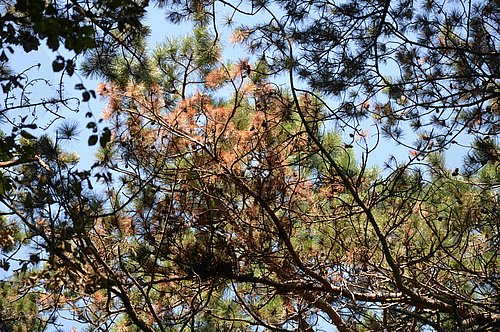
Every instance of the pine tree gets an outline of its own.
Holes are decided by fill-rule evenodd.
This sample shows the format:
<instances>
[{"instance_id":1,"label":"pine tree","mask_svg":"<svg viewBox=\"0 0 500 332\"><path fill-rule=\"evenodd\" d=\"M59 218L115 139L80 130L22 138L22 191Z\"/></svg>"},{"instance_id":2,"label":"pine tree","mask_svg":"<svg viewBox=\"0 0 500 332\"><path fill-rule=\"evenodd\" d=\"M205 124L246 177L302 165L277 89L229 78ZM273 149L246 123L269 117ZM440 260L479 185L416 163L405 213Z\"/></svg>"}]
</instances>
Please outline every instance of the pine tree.
<instances>
[{"instance_id":1,"label":"pine tree","mask_svg":"<svg viewBox=\"0 0 500 332\"><path fill-rule=\"evenodd\" d=\"M107 103L101 115L105 122L91 122L89 144L100 146L92 169L77 170L77 157L59 148L61 137L26 138L18 147L37 160L18 165L19 178L11 180L0 195L0 200L27 231L26 237L34 245L21 280L39 280L22 285L27 292L37 291L39 310L70 310L91 328L121 331L202 331L283 330L314 331L330 325L340 331L494 330L500 322L498 287L498 112L498 20L493 2L461 3L365 1L325 3L285 1L255 3L251 10L233 7L241 16L268 10L271 20L237 28L232 39L249 48L249 58L226 62L218 34L212 33L218 21L217 1L159 1L175 21L185 18L196 21L192 36L169 41L150 52L143 38L135 39L133 51L107 54L106 62L99 62L99 54L89 54L83 67L86 73L106 80L95 90ZM447 151L465 145L465 165L448 165ZM389 157L383 137L409 152L403 158ZM374 154L387 155L385 167L371 166Z\"/></svg>"}]
</instances>

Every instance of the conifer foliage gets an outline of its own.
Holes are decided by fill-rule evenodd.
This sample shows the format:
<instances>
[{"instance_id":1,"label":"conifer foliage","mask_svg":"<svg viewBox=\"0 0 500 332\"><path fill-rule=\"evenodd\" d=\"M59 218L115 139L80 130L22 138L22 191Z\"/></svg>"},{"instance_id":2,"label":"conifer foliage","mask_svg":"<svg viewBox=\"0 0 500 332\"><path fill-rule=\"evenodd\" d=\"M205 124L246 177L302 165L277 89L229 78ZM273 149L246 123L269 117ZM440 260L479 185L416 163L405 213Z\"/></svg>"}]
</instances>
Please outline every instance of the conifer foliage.
<instances>
[{"instance_id":1,"label":"conifer foliage","mask_svg":"<svg viewBox=\"0 0 500 332\"><path fill-rule=\"evenodd\" d=\"M98 43L85 57L81 72L103 79L94 92L105 103L99 119L87 124L93 132L86 143L99 147L92 168L79 170L77 154L64 150L62 142L75 134L76 126L65 122L55 136L25 137L11 144L31 157L16 165L5 165L0 184L0 200L6 213L0 231L3 269L16 271L2 285L0 299L14 299L36 314L22 326L27 330L46 330L60 315L85 324L92 330L135 331L451 331L493 331L500 326L499 269L499 152L497 139L499 114L499 13L494 1L258 1L156 1L173 23L189 19L195 27L191 34L148 49L143 38L134 39L134 46L116 52ZM248 57L224 59L223 12L232 32L231 41L248 51ZM11 323L20 310L0 309L0 328L19 328ZM2 147L2 161L12 157L12 149ZM147 2L130 2L146 8Z\"/></svg>"}]
</instances>

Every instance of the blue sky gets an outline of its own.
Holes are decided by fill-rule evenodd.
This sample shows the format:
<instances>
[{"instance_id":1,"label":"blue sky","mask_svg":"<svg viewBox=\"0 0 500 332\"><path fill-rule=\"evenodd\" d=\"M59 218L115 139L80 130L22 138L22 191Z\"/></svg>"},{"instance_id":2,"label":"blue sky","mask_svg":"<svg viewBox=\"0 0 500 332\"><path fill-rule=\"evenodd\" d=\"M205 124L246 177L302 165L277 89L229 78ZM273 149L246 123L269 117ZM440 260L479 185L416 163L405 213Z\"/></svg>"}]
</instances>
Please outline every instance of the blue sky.
<instances>
[{"instance_id":1,"label":"blue sky","mask_svg":"<svg viewBox=\"0 0 500 332\"><path fill-rule=\"evenodd\" d=\"M88 103L81 103L79 113L64 113L68 120L80 122L81 135L79 141L68 142L64 149L71 151L75 150L79 152L81 159L80 169L85 169L92 165L94 158L95 148L88 147L87 140L90 132L84 125L89 121L84 114L91 111L97 119L104 104L100 99L93 99ZM16 53L12 57L12 63L14 71L21 71L37 63L41 64L39 69L34 68L28 72L30 79L41 77L46 78L55 83L59 82L59 75L53 72L51 64L57 54L42 46L39 51L26 54L20 49L16 49ZM186 23L177 27L164 21L164 14L161 10L153 9L148 13L148 21L152 29L150 40L150 48L162 42L167 38L173 38L190 33L190 25ZM392 154L402 161L408 160L408 149L399 147L392 143L387 141L382 138L376 152L370 158L369 165L381 165ZM89 89L94 89L99 82L98 80L89 80L75 74L74 78L64 78L66 90L69 95L82 93L74 89L75 84L82 83ZM247 56L241 48L234 48L226 41L229 34L227 30L222 29L218 32L222 34L222 41L226 47L225 60L237 60ZM55 93L54 89L38 82L34 87L31 98L35 100L49 97ZM43 112L38 112L36 122L40 124L47 124L51 121L52 116ZM447 154L450 158L448 163L452 165L460 160L460 154L453 152ZM50 135L54 135L57 125L50 126L47 130ZM68 321L65 326L69 331L75 324ZM375 130L367 125L364 129L369 130L370 134L376 134ZM19 117L22 113L9 113L9 116ZM374 144L376 139L371 137L370 144ZM1 128L6 128L4 124L0 124ZM245 22L249 25L253 22ZM4 276L2 271L0 277Z\"/></svg>"},{"instance_id":2,"label":"blue sky","mask_svg":"<svg viewBox=\"0 0 500 332\"><path fill-rule=\"evenodd\" d=\"M93 113L95 118L98 118L104 103L98 98L86 103L81 103L79 114L68 112L63 113L68 120L78 121L81 125L81 136L79 142L70 142L64 147L68 150L77 149L80 153L83 168L91 166L95 149L89 148L86 144L90 130L84 128L88 120L83 116L89 111ZM20 50L16 50L12 63L15 70L20 71L36 63L41 63L40 69L34 68L28 72L31 79L39 77L47 78L51 81L57 83L60 78L58 73L53 73L51 63L57 54L49 50L43 45L39 51L26 54ZM148 23L151 27L151 34L149 40L149 49L153 48L167 39L189 34L192 26L187 22L180 25L173 25L165 21L164 11L153 7L148 12ZM394 155L398 160L407 161L409 149L397 145L381 137L377 152L371 155L368 164L382 166L390 155ZM230 60L235 61L249 56L243 48L232 45L228 42L229 33L228 29L221 27L218 31L225 49L223 62ZM89 89L94 89L100 81L96 80L90 80L80 76L76 73L72 78L64 77L66 91L68 95L80 95L81 91L74 90L75 84L82 83ZM49 95L54 93L55 87L51 89L39 83L32 95L33 99L40 98L45 98ZM52 116L43 112L37 112L37 123L41 124L48 123L52 120ZM218 23L222 23L225 17L231 13L229 8L219 5ZM448 153L450 167L461 160L460 153L454 151ZM376 135L376 129L368 121L362 130L367 130L370 135ZM259 15L243 22L250 25L263 17ZM368 144L373 145L376 141L376 136L368 139ZM57 125L48 128L49 133L54 134ZM278 84L286 84L286 80L278 79ZM61 50L63 56L68 58L71 56ZM361 149L355 148L359 159ZM234 21L239 22L243 21L236 16ZM349 132L344 132L346 139L347 141ZM337 101L329 100L334 105ZM394 66L394 72L398 68Z\"/></svg>"}]
</instances>

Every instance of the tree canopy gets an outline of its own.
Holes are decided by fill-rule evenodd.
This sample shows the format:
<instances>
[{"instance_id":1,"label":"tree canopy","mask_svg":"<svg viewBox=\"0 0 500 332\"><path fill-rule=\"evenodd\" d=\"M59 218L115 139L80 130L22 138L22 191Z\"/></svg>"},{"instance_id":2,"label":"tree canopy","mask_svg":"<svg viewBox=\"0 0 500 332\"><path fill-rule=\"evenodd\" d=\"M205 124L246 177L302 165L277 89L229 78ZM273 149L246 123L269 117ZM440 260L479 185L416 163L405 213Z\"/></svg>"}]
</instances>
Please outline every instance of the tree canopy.
<instances>
[{"instance_id":1,"label":"tree canopy","mask_svg":"<svg viewBox=\"0 0 500 332\"><path fill-rule=\"evenodd\" d=\"M5 101L1 114L10 124L0 137L1 267L8 272L0 283L0 331L43 331L72 320L98 331L495 331L500 325L499 267L500 189L498 133L500 110L500 13L495 1L291 1L93 1L4 1L2 83ZM82 169L78 154L64 143L78 135L80 123L69 120L72 107L61 108L76 96L59 93L59 99L43 100L43 110L54 117L55 135L38 131L37 104L22 101L16 107L8 101L32 88L20 74L7 74L11 46L20 45L28 53L44 42L54 51L63 46L78 58L55 55L52 70L62 72L61 81L74 74L101 79L96 88L80 83L81 103L97 97L104 108L84 115L89 135L81 140L82 149L96 150L92 166ZM170 37L157 46L147 44L148 29L144 20L146 11L162 9L169 23L191 22L194 30L181 37ZM244 55L232 59L230 48Z\"/></svg>"}]
</instances>

